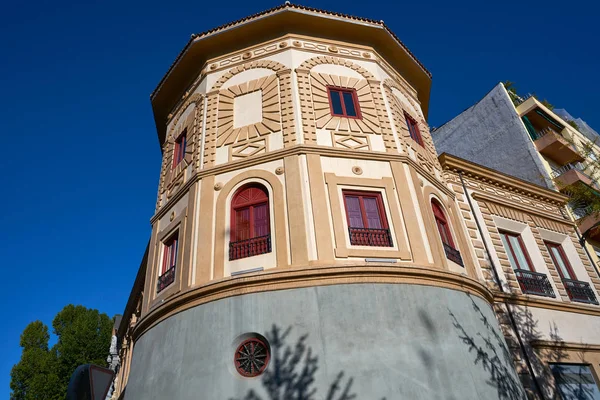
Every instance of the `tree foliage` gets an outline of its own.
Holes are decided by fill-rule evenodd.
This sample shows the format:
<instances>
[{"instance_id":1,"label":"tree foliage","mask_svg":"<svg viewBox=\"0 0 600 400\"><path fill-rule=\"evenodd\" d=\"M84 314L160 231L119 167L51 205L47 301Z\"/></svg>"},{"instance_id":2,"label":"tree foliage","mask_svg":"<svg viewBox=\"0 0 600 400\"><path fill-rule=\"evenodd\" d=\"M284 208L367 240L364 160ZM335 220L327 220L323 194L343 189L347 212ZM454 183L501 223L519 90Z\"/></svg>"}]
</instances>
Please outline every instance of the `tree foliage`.
<instances>
[{"instance_id":1,"label":"tree foliage","mask_svg":"<svg viewBox=\"0 0 600 400\"><path fill-rule=\"evenodd\" d=\"M21 335L20 342L22 349L21 361L11 369L11 382L12 398L16 400L53 400L64 399L68 383L72 373L78 365L90 363L104 366L108 351L111 337L112 321L107 315L96 310L81 306L67 305L55 317L53 321L53 331L57 338L57 343L49 349L49 341L50 337L48 327L41 321L32 322L26 327Z\"/></svg>"}]
</instances>

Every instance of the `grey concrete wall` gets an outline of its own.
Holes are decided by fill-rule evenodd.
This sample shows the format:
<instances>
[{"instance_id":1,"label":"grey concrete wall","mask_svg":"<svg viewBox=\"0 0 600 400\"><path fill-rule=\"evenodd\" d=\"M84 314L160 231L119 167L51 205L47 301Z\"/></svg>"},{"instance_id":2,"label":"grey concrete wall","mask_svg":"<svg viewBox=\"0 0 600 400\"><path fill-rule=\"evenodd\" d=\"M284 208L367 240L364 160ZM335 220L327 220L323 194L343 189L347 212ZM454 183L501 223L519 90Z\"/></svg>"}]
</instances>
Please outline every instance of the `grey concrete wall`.
<instances>
[{"instance_id":1,"label":"grey concrete wall","mask_svg":"<svg viewBox=\"0 0 600 400\"><path fill-rule=\"evenodd\" d=\"M356 284L317 287L244 295L212 302L177 314L160 323L142 336L135 345L125 400L178 399L245 399L253 390L256 399L268 400L301 398L339 400L344 390L360 399L450 400L522 398L520 386L491 308L485 301L461 292L440 288L413 285L371 284ZM246 332L257 332L269 338L272 349L272 358L264 374L256 378L243 378L233 369L235 339ZM295 387L307 394L316 389L313 396L299 397L298 392L284 394L284 387ZM301 353L297 359L284 357L286 350ZM275 340L274 329L289 333L282 339ZM303 370L307 371L305 383L298 383ZM484 353L487 360L477 360L477 351ZM331 396L327 396L334 387L340 388ZM486 347L484 340L488 340L492 347ZM495 353L500 357L496 360L491 360Z\"/></svg>"},{"instance_id":2,"label":"grey concrete wall","mask_svg":"<svg viewBox=\"0 0 600 400\"><path fill-rule=\"evenodd\" d=\"M552 182L543 165L541 158L529 136L506 91L502 84L499 84L477 103L434 131L432 135L438 154L446 152L479 164L542 186L553 188Z\"/></svg>"}]
</instances>

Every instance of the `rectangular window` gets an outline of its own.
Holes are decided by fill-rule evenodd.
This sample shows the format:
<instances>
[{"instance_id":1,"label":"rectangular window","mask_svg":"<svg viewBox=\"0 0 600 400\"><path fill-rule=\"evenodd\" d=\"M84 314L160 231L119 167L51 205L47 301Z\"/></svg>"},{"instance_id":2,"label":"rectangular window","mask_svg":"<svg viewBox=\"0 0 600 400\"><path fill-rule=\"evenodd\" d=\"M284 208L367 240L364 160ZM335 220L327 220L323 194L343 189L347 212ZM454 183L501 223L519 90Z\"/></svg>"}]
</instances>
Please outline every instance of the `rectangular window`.
<instances>
[{"instance_id":1,"label":"rectangular window","mask_svg":"<svg viewBox=\"0 0 600 400\"><path fill-rule=\"evenodd\" d=\"M513 269L518 270L535 271L533 267L521 237L521 235L502 231L500 233L503 244Z\"/></svg>"},{"instance_id":2,"label":"rectangular window","mask_svg":"<svg viewBox=\"0 0 600 400\"><path fill-rule=\"evenodd\" d=\"M560 394L562 400L600 400L600 392L595 378L589 365L571 364L549 364L556 383L556 389Z\"/></svg>"},{"instance_id":3,"label":"rectangular window","mask_svg":"<svg viewBox=\"0 0 600 400\"><path fill-rule=\"evenodd\" d=\"M186 138L187 134L187 129L181 133L175 141L175 145L173 163L173 167L177 166L184 158L185 156L187 140Z\"/></svg>"},{"instance_id":4,"label":"rectangular window","mask_svg":"<svg viewBox=\"0 0 600 400\"><path fill-rule=\"evenodd\" d=\"M424 146L422 138L418 127L418 123L411 117L409 115L405 113L405 117L411 138L416 141L419 145Z\"/></svg>"},{"instance_id":5,"label":"rectangular window","mask_svg":"<svg viewBox=\"0 0 600 400\"><path fill-rule=\"evenodd\" d=\"M361 118L357 95L355 89L348 89L329 87L328 91L331 113L334 116L338 116L352 118Z\"/></svg>"},{"instance_id":6,"label":"rectangular window","mask_svg":"<svg viewBox=\"0 0 600 400\"><path fill-rule=\"evenodd\" d=\"M562 279L576 280L576 277L564 252L561 245L549 242L545 242L553 262L557 269Z\"/></svg>"},{"instance_id":7,"label":"rectangular window","mask_svg":"<svg viewBox=\"0 0 600 400\"><path fill-rule=\"evenodd\" d=\"M163 254L160 272L157 284L157 293L161 291L174 282L175 278L175 273L178 249L178 231L176 233L170 236L167 240L163 242Z\"/></svg>"},{"instance_id":8,"label":"rectangular window","mask_svg":"<svg viewBox=\"0 0 600 400\"><path fill-rule=\"evenodd\" d=\"M372 246L391 247L392 243L384 208L381 193L374 192L348 191L344 190L343 193L351 245L357 245Z\"/></svg>"}]
</instances>

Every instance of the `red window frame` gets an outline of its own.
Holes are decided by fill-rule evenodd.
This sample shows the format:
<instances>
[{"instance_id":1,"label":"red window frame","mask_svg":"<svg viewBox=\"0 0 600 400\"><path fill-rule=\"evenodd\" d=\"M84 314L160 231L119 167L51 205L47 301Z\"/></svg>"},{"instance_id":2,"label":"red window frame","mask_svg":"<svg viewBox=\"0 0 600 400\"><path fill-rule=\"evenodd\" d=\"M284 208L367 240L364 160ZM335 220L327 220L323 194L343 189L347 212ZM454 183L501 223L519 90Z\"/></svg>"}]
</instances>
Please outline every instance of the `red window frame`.
<instances>
[{"instance_id":1,"label":"red window frame","mask_svg":"<svg viewBox=\"0 0 600 400\"><path fill-rule=\"evenodd\" d=\"M452 235L447 218L442 207L436 200L432 200L431 204L437 228L439 232L442 242L447 245L456 250Z\"/></svg>"},{"instance_id":2,"label":"red window frame","mask_svg":"<svg viewBox=\"0 0 600 400\"><path fill-rule=\"evenodd\" d=\"M236 242L240 240L245 240L260 237L256 235L255 216L255 210L257 207L266 205L266 223L267 235L270 235L270 213L268 191L264 186L257 184L253 184L242 187L238 190L233 197L231 202L230 239L231 242ZM238 239L238 234L237 213L245 209L249 209L249 237L245 239ZM243 195L252 189L258 190L263 194L247 199L242 199Z\"/></svg>"},{"instance_id":3,"label":"red window frame","mask_svg":"<svg viewBox=\"0 0 600 400\"><path fill-rule=\"evenodd\" d=\"M506 242L510 248L504 250L509 251L512 253L513 258L517 264L517 268L516 269L528 271L532 272L536 272L536 271L530 258L523 241L521 235L506 231L502 231L500 230L498 234L506 236ZM518 258L514 250L511 241L507 238L510 236L517 238L521 250L525 257L526 261L529 264L525 268L519 264Z\"/></svg>"},{"instance_id":4,"label":"red window frame","mask_svg":"<svg viewBox=\"0 0 600 400\"><path fill-rule=\"evenodd\" d=\"M552 260L562 279L577 280L575 274L561 245L556 243L548 242L546 240L545 244L547 247L550 254ZM557 249L569 275L571 275L567 277L565 277L556 259L554 254L551 250L552 247Z\"/></svg>"},{"instance_id":5,"label":"red window frame","mask_svg":"<svg viewBox=\"0 0 600 400\"><path fill-rule=\"evenodd\" d=\"M178 249L178 232L174 233L176 234L171 235L168 239L163 242L163 257L161 269L161 276L172 268L176 266Z\"/></svg>"},{"instance_id":6,"label":"red window frame","mask_svg":"<svg viewBox=\"0 0 600 400\"><path fill-rule=\"evenodd\" d=\"M336 116L354 119L362 119L362 117L359 105L357 94L355 89L350 89L338 87L329 86L327 87L328 95L328 99L330 108L330 112L332 116ZM355 116L348 115L345 104L344 97L341 93L351 93L352 97L353 105L356 112ZM333 95L339 96L342 109L342 114L338 114L334 112L332 100L331 100Z\"/></svg>"},{"instance_id":7,"label":"red window frame","mask_svg":"<svg viewBox=\"0 0 600 400\"><path fill-rule=\"evenodd\" d=\"M379 192L358 191L350 190L344 190L342 191L348 227L353 228L380 229L389 229L388 223L383 202L381 193ZM381 228L372 228L368 226L368 221L364 204L363 198L374 198L376 199ZM359 198L359 202L362 220L363 220L363 227L352 227L350 221L350 217L348 213L348 208L346 200L348 196Z\"/></svg>"},{"instance_id":8,"label":"red window frame","mask_svg":"<svg viewBox=\"0 0 600 400\"><path fill-rule=\"evenodd\" d=\"M416 120L406 113L404 113L409 133L412 139L416 141L419 145L424 146L422 137Z\"/></svg>"},{"instance_id":9,"label":"red window frame","mask_svg":"<svg viewBox=\"0 0 600 400\"><path fill-rule=\"evenodd\" d=\"M173 167L176 167L185 157L186 148L187 144L187 127L177 138L175 141L173 161Z\"/></svg>"}]
</instances>

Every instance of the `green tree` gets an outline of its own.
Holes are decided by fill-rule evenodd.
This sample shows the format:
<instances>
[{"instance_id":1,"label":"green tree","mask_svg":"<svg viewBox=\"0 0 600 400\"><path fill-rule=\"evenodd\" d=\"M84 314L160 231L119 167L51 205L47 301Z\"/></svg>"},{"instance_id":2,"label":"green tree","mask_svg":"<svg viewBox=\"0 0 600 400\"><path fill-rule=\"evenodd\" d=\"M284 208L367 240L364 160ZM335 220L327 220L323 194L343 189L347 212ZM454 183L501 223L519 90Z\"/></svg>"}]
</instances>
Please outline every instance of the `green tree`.
<instances>
[{"instance_id":1,"label":"green tree","mask_svg":"<svg viewBox=\"0 0 600 400\"><path fill-rule=\"evenodd\" d=\"M554 108L554 107L550 102L545 99L541 101L542 104L550 110L553 110Z\"/></svg>"},{"instance_id":2,"label":"green tree","mask_svg":"<svg viewBox=\"0 0 600 400\"><path fill-rule=\"evenodd\" d=\"M90 363L105 366L111 339L112 321L107 315L96 310L81 306L67 305L56 315L53 321L53 327L54 333L57 337L57 342L50 350L48 347L49 335L47 326L40 321L36 321L28 325L22 333L20 344L23 349L21 360L13 368L11 372L11 383L12 397L16 400L56 400L64 398L70 377L77 366Z\"/></svg>"},{"instance_id":3,"label":"green tree","mask_svg":"<svg viewBox=\"0 0 600 400\"><path fill-rule=\"evenodd\" d=\"M57 363L57 370L61 379L61 386L64 394L71 375L78 365L89 363L104 366L106 362L111 339L112 321L106 314L94 309L88 309L83 306L66 305L56 316L53 321L54 334L58 337L57 343L53 346L52 351L56 355Z\"/></svg>"},{"instance_id":4,"label":"green tree","mask_svg":"<svg viewBox=\"0 0 600 400\"><path fill-rule=\"evenodd\" d=\"M11 370L11 380L10 385L12 392L12 397L16 400L27 400L31 399L48 400L60 399L59 382L59 378L55 370L56 360L48 348L49 335L47 326L40 321L36 321L29 324L24 330L20 338L20 345L23 349L21 359Z\"/></svg>"}]
</instances>

